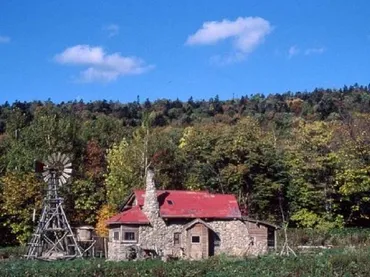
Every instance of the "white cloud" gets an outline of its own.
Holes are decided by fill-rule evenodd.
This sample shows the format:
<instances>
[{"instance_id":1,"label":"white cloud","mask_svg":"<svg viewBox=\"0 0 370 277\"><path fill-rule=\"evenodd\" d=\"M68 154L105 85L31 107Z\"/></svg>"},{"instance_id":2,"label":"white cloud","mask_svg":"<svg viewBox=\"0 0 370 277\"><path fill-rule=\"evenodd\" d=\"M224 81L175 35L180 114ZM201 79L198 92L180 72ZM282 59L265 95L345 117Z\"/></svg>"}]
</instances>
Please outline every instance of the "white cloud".
<instances>
[{"instance_id":1,"label":"white cloud","mask_svg":"<svg viewBox=\"0 0 370 277\"><path fill-rule=\"evenodd\" d=\"M10 37L6 36L0 36L0 45L2 43L6 44L4 43L9 43L11 41Z\"/></svg>"},{"instance_id":2,"label":"white cloud","mask_svg":"<svg viewBox=\"0 0 370 277\"><path fill-rule=\"evenodd\" d=\"M56 55L54 58L58 63L65 65L72 65L87 66L88 68L82 71L80 77L80 81L89 82L99 81L108 82L116 80L118 77L128 75L136 75L144 73L153 68L154 66L150 65L146 65L142 59L135 57L124 57L119 53L107 54L102 47L94 47L87 45L77 45L66 49L61 53Z\"/></svg>"},{"instance_id":3,"label":"white cloud","mask_svg":"<svg viewBox=\"0 0 370 277\"><path fill-rule=\"evenodd\" d=\"M85 82L94 82L96 81L109 82L113 81L117 79L119 75L119 72L112 70L106 70L98 69L93 67L89 67L89 68L81 72L81 80Z\"/></svg>"},{"instance_id":4,"label":"white cloud","mask_svg":"<svg viewBox=\"0 0 370 277\"><path fill-rule=\"evenodd\" d=\"M239 52L235 52L227 55L215 55L210 58L210 63L215 65L222 66L234 63L243 61L245 58L245 54Z\"/></svg>"},{"instance_id":5,"label":"white cloud","mask_svg":"<svg viewBox=\"0 0 370 277\"><path fill-rule=\"evenodd\" d=\"M291 46L288 51L289 58L293 58L292 57L299 54L300 52L300 50L297 46L293 45L295 46Z\"/></svg>"},{"instance_id":6,"label":"white cloud","mask_svg":"<svg viewBox=\"0 0 370 277\"><path fill-rule=\"evenodd\" d=\"M120 30L120 29L119 25L115 24L112 24L108 25L102 28L108 33L108 37L113 37L118 35Z\"/></svg>"},{"instance_id":7,"label":"white cloud","mask_svg":"<svg viewBox=\"0 0 370 277\"><path fill-rule=\"evenodd\" d=\"M302 54L307 55L305 56L316 54L323 54L326 50L327 49L323 47L317 48L310 48L304 49L302 50L295 45L294 45L290 47L288 51L288 58L293 58L291 57L296 56Z\"/></svg>"},{"instance_id":8,"label":"white cloud","mask_svg":"<svg viewBox=\"0 0 370 277\"><path fill-rule=\"evenodd\" d=\"M259 45L263 42L266 36L274 29L268 21L260 17L238 17L234 22L227 19L220 21L212 21L203 23L202 27L193 34L189 36L186 42L187 45L212 45L224 40L229 39L233 39L233 48L238 54L238 61L242 54L243 58L254 50Z\"/></svg>"},{"instance_id":9,"label":"white cloud","mask_svg":"<svg viewBox=\"0 0 370 277\"><path fill-rule=\"evenodd\" d=\"M326 49L323 47L319 48L310 48L305 50L305 55L317 54L321 54L325 52Z\"/></svg>"}]
</instances>

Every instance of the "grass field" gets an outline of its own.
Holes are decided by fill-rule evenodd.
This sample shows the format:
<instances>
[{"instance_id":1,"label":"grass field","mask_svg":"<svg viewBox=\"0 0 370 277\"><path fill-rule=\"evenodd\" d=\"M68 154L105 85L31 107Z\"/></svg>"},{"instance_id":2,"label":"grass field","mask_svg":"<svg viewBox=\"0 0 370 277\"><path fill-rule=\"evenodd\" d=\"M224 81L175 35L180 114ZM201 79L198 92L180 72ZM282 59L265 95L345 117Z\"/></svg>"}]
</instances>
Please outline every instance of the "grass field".
<instances>
[{"instance_id":1,"label":"grass field","mask_svg":"<svg viewBox=\"0 0 370 277\"><path fill-rule=\"evenodd\" d=\"M105 276L109 277L128 276L153 276L157 277L164 276L184 277L201 276L230 276L234 277L241 276L308 276L312 277L339 276L370 276L370 249L349 249L336 249L328 250L316 254L304 255L302 254L297 257L281 257L273 254L256 258L240 259L235 259L223 256L201 261L181 261L163 262L158 260L131 262L107 262L101 259L95 259L51 262L29 261L16 259L12 260L0 261L0 276L5 277L29 277L33 276L42 277L67 277L71 276L101 277Z\"/></svg>"}]
</instances>

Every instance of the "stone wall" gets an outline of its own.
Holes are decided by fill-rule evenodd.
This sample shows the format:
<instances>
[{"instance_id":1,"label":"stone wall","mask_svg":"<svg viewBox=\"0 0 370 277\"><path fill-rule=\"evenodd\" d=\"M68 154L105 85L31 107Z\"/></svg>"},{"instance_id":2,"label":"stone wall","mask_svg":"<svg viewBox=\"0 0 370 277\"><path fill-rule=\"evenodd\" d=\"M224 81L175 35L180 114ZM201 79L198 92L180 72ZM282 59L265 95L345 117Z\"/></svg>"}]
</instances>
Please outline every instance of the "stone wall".
<instances>
[{"instance_id":1,"label":"stone wall","mask_svg":"<svg viewBox=\"0 0 370 277\"><path fill-rule=\"evenodd\" d=\"M212 228L219 236L220 240L220 246L215 248L215 255L223 253L227 255L240 256L250 254L251 250L250 238L247 227L243 221L237 220L232 220L230 221L226 220L222 221L221 220L217 221L212 221L208 223Z\"/></svg>"},{"instance_id":2,"label":"stone wall","mask_svg":"<svg viewBox=\"0 0 370 277\"><path fill-rule=\"evenodd\" d=\"M160 251L162 255L169 256L173 256L185 258L190 258L189 241L190 237L188 233L191 228L185 231L185 226L189 221L183 220L171 221L167 222L161 218L157 217L152 219L152 224L149 226L140 226L138 229L138 240L136 245L144 249L151 249L156 251ZM262 235L261 231L266 227L253 227L259 229L261 237L255 237L251 236L251 230L248 230L248 225L253 223L244 222L239 220L216 220L206 222L208 226L212 228L212 231L216 232L220 239L220 246L214 247L214 255L222 254L235 256L254 255L259 255L267 252L267 236ZM108 258L111 260L125 260L127 256L127 248L129 244L121 242L114 242L110 239L108 246ZM178 245L174 245L174 233L180 233L180 241ZM125 229L120 228L123 232ZM207 248L209 244L205 244Z\"/></svg>"},{"instance_id":3,"label":"stone wall","mask_svg":"<svg viewBox=\"0 0 370 277\"><path fill-rule=\"evenodd\" d=\"M143 212L144 212L150 221L150 223L151 221L159 216L159 205L157 197L157 192L155 187L154 178L154 173L150 168L147 172L146 181L146 186L144 200Z\"/></svg>"},{"instance_id":4,"label":"stone wall","mask_svg":"<svg viewBox=\"0 0 370 277\"><path fill-rule=\"evenodd\" d=\"M109 241L108 244L108 260L114 261L123 260L127 260L126 249L125 245L120 243L121 242Z\"/></svg>"},{"instance_id":5,"label":"stone wall","mask_svg":"<svg viewBox=\"0 0 370 277\"><path fill-rule=\"evenodd\" d=\"M163 251L163 254L168 255L179 256L185 249L184 243L186 242L186 233L182 230L187 221L181 221L166 223L162 218L158 217L153 219L152 217L151 226L144 226L140 227L139 234L139 243L141 247L148 249L154 249ZM174 247L174 233L180 233L180 244ZM183 250L180 249L183 248Z\"/></svg>"}]
</instances>

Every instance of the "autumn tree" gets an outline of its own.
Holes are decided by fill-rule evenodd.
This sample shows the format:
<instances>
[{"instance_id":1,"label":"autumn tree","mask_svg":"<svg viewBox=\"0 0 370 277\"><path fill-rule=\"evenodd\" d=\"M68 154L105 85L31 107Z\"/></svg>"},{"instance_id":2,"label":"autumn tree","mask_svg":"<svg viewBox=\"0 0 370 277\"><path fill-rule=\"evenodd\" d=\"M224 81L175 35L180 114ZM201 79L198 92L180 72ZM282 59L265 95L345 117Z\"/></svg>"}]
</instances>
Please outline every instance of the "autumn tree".
<instances>
[{"instance_id":1,"label":"autumn tree","mask_svg":"<svg viewBox=\"0 0 370 277\"><path fill-rule=\"evenodd\" d=\"M338 153L340 160L340 166L337 170L336 182L338 191L341 196L341 211L344 216L347 223L352 224L356 222L364 222L370 219L369 216L370 212L369 208L370 204L370 141L369 137L370 133L370 118L366 115L358 115L344 122L337 134L339 139L340 147Z\"/></svg>"},{"instance_id":2,"label":"autumn tree","mask_svg":"<svg viewBox=\"0 0 370 277\"><path fill-rule=\"evenodd\" d=\"M262 130L258 122L251 118L246 118L232 126L221 124L215 124L204 126L190 127L186 129L180 142L180 148L183 152L187 161L186 186L191 189L204 189L224 193L232 193L236 195L241 205L248 208L248 214L265 219L269 217L273 219L278 212L276 197L283 173L283 163L276 154L270 134Z\"/></svg>"},{"instance_id":3,"label":"autumn tree","mask_svg":"<svg viewBox=\"0 0 370 277\"><path fill-rule=\"evenodd\" d=\"M34 224L32 221L32 217L34 209L39 212L42 204L43 185L37 180L33 174L22 174L18 172L10 172L0 178L2 190L0 201L1 204L0 209L1 218L3 216L6 220L4 224L9 227L19 243L25 243L33 232Z\"/></svg>"},{"instance_id":4,"label":"autumn tree","mask_svg":"<svg viewBox=\"0 0 370 277\"><path fill-rule=\"evenodd\" d=\"M290 140L286 145L286 163L289 170L290 181L287 191L292 221L302 227L309 227L330 228L343 225L343 220L341 216L336 213L337 205L337 201L335 187L335 171L338 166L338 157L332 143L335 127L335 123L327 123L320 121L311 122L299 121Z\"/></svg>"}]
</instances>

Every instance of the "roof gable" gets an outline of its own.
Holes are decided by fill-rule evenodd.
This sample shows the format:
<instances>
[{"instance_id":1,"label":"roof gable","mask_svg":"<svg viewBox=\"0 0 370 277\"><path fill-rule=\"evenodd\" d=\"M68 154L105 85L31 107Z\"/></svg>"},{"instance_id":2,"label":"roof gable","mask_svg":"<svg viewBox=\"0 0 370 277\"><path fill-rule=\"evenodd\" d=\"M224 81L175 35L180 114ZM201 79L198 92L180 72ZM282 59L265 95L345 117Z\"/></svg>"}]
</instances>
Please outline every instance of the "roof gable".
<instances>
[{"instance_id":1,"label":"roof gable","mask_svg":"<svg viewBox=\"0 0 370 277\"><path fill-rule=\"evenodd\" d=\"M187 230L194 226L195 224L199 223L205 226L210 230L216 233L214 229L207 223L200 219L194 219L194 220L190 222L183 227L184 230Z\"/></svg>"}]
</instances>

